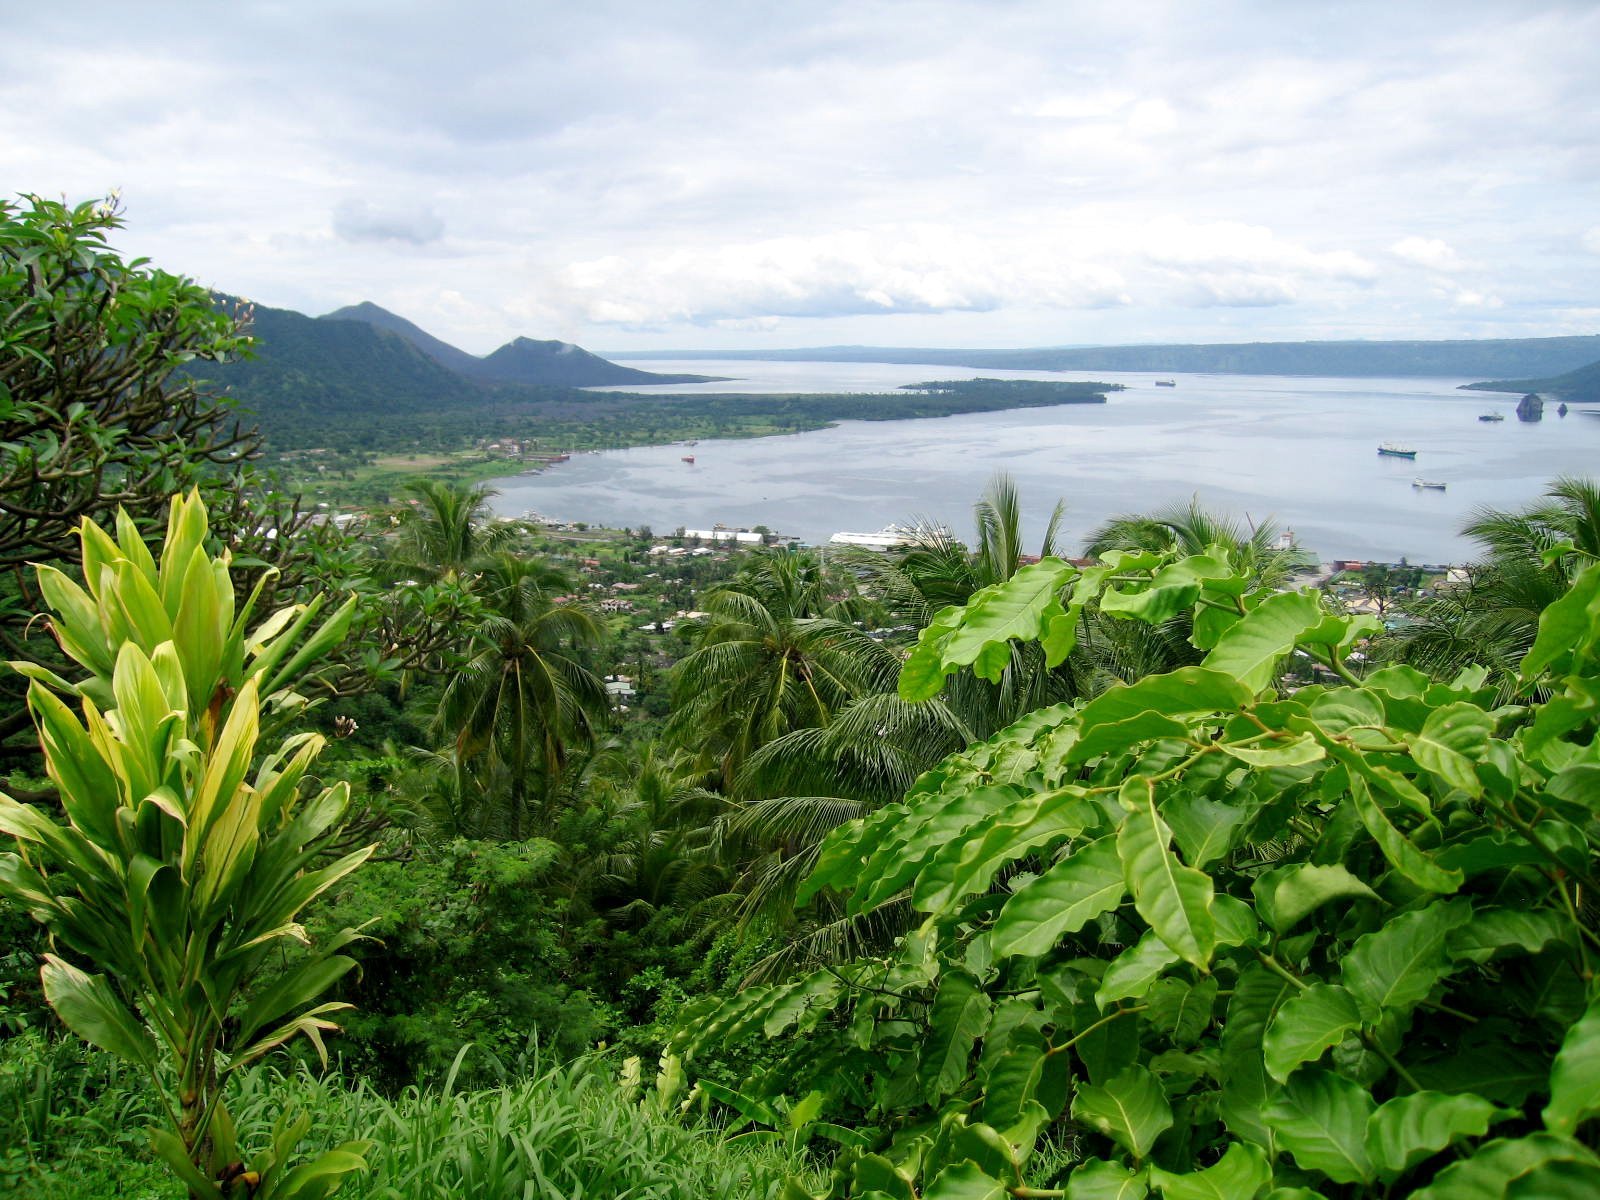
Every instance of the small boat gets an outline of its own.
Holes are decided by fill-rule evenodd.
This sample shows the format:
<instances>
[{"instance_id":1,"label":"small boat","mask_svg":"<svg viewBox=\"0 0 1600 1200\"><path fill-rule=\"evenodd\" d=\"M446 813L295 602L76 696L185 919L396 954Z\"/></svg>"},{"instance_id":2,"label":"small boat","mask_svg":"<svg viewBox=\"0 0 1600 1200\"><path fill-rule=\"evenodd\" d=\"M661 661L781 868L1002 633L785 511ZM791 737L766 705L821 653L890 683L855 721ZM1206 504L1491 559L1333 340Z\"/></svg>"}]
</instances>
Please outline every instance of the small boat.
<instances>
[{"instance_id":1,"label":"small boat","mask_svg":"<svg viewBox=\"0 0 1600 1200\"><path fill-rule=\"evenodd\" d=\"M1392 442L1385 442L1379 446L1378 451L1379 456L1390 456L1414 459L1417 453L1415 449Z\"/></svg>"},{"instance_id":2,"label":"small boat","mask_svg":"<svg viewBox=\"0 0 1600 1200\"><path fill-rule=\"evenodd\" d=\"M1504 414L1497 412L1490 412L1479 415L1478 420L1481 422L1501 422L1505 420Z\"/></svg>"},{"instance_id":3,"label":"small boat","mask_svg":"<svg viewBox=\"0 0 1600 1200\"><path fill-rule=\"evenodd\" d=\"M682 457L681 461L687 464L693 465L695 462L695 456L691 455L687 455Z\"/></svg>"},{"instance_id":4,"label":"small boat","mask_svg":"<svg viewBox=\"0 0 1600 1200\"><path fill-rule=\"evenodd\" d=\"M1176 387L1176 380L1155 380L1155 386L1172 388Z\"/></svg>"},{"instance_id":5,"label":"small boat","mask_svg":"<svg viewBox=\"0 0 1600 1200\"><path fill-rule=\"evenodd\" d=\"M1426 479L1419 477L1414 480L1412 485L1414 489L1425 490L1437 490L1442 491L1446 490L1447 486L1446 482Z\"/></svg>"}]
</instances>

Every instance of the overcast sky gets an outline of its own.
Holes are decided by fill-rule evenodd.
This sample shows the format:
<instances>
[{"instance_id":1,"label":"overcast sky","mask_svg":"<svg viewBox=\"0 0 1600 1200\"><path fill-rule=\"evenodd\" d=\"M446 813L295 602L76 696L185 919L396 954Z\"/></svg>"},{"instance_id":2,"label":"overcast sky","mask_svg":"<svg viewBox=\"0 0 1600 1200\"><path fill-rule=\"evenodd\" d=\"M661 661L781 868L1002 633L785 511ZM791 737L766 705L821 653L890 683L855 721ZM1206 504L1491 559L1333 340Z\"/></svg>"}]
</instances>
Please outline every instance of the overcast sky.
<instances>
[{"instance_id":1,"label":"overcast sky","mask_svg":"<svg viewBox=\"0 0 1600 1200\"><path fill-rule=\"evenodd\" d=\"M230 293L315 314L370 299L477 353L522 333L610 349L868 344L970 346L1282 339L1527 336L1600 331L1600 3L1240 2L706 2L419 3L313 0L123 3L9 6L0 40L0 190L82 199L119 189L128 220L119 247Z\"/></svg>"}]
</instances>

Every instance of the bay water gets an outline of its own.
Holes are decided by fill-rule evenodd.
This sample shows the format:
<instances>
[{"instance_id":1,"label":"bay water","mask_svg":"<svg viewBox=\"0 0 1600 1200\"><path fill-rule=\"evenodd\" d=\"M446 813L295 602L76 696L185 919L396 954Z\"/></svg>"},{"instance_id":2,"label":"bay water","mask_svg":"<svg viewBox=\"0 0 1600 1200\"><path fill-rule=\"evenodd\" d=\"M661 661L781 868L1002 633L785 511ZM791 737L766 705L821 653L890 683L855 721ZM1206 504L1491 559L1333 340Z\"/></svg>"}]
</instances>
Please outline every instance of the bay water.
<instances>
[{"instance_id":1,"label":"bay water","mask_svg":"<svg viewBox=\"0 0 1600 1200\"><path fill-rule=\"evenodd\" d=\"M1126 385L1103 405L1071 405L907 421L852 421L802 434L586 453L543 471L496 480L495 511L670 533L677 527L764 526L818 545L840 530L871 532L891 522L935 521L970 540L973 503L997 472L1008 472L1019 486L1030 545L1037 542L1057 498L1066 502L1065 540L1072 553L1104 519L1197 501L1246 522L1274 521L1320 557L1444 564L1469 560L1475 548L1458 530L1479 506L1516 507L1535 500L1553 476L1600 473L1600 416L1578 407L1561 419L1550 403L1539 423L1518 422L1515 396L1458 391L1459 379L1378 379L977 370L919 365L676 360L629 363L641 369L736 377L727 383L626 389L641 392L859 393L862 411L903 383L975 377L1099 380ZM1384 441L1416 448L1415 461L1376 453ZM1418 477L1446 483L1444 491L1414 487ZM1502 423L1479 422L1485 412L1503 413Z\"/></svg>"}]
</instances>

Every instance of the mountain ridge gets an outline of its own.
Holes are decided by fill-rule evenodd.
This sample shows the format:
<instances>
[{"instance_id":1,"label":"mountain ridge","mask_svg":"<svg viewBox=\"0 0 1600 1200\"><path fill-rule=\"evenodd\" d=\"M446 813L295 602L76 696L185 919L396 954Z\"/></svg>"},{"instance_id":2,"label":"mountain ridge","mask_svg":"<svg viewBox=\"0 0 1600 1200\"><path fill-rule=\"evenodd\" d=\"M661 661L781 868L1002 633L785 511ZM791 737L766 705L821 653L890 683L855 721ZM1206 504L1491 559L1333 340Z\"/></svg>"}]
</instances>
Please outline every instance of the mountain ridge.
<instances>
[{"instance_id":1,"label":"mountain ridge","mask_svg":"<svg viewBox=\"0 0 1600 1200\"><path fill-rule=\"evenodd\" d=\"M1554 375L1573 370L1600 359L1600 334L1548 338L1218 343L1178 343L1123 346L1075 346L1008 349L947 349L841 346L759 351L615 351L617 359L723 359L733 361L828 361L960 366L978 369L1077 371L1133 371L1332 376L1337 377L1412 377L1473 378Z\"/></svg>"},{"instance_id":2,"label":"mountain ridge","mask_svg":"<svg viewBox=\"0 0 1600 1200\"><path fill-rule=\"evenodd\" d=\"M582 387L712 382L707 376L659 374L621 366L571 343L519 337L480 358L441 340L412 322L368 300L321 315L317 320L362 323L398 336L447 369L475 382L543 387Z\"/></svg>"}]
</instances>

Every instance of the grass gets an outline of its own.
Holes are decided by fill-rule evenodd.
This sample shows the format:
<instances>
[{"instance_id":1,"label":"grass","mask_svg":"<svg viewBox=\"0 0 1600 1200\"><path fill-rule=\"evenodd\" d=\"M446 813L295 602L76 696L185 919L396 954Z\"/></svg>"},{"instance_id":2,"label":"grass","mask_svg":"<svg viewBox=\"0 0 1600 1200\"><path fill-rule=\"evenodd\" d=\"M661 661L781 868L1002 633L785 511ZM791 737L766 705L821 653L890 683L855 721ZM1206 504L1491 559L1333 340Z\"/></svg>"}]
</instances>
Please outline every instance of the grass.
<instances>
[{"instance_id":1,"label":"grass","mask_svg":"<svg viewBox=\"0 0 1600 1200\"><path fill-rule=\"evenodd\" d=\"M258 1067L241 1077L231 1107L243 1139L262 1139L284 1111L311 1113L314 1125L303 1152L362 1137L376 1142L368 1170L339 1191L340 1200L442 1200L469 1197L562 1200L605 1197L632 1200L767 1200L778 1195L785 1177L804 1166L797 1153L774 1143L731 1144L718 1125L624 1093L611 1060L600 1058L546 1068L527 1063L497 1087L457 1091L452 1081L388 1096L341 1074ZM0 1160L0 1194L19 1200L103 1200L181 1200L184 1191L142 1149L150 1108L132 1076L98 1052L32 1035L0 1043Z\"/></svg>"}]
</instances>

